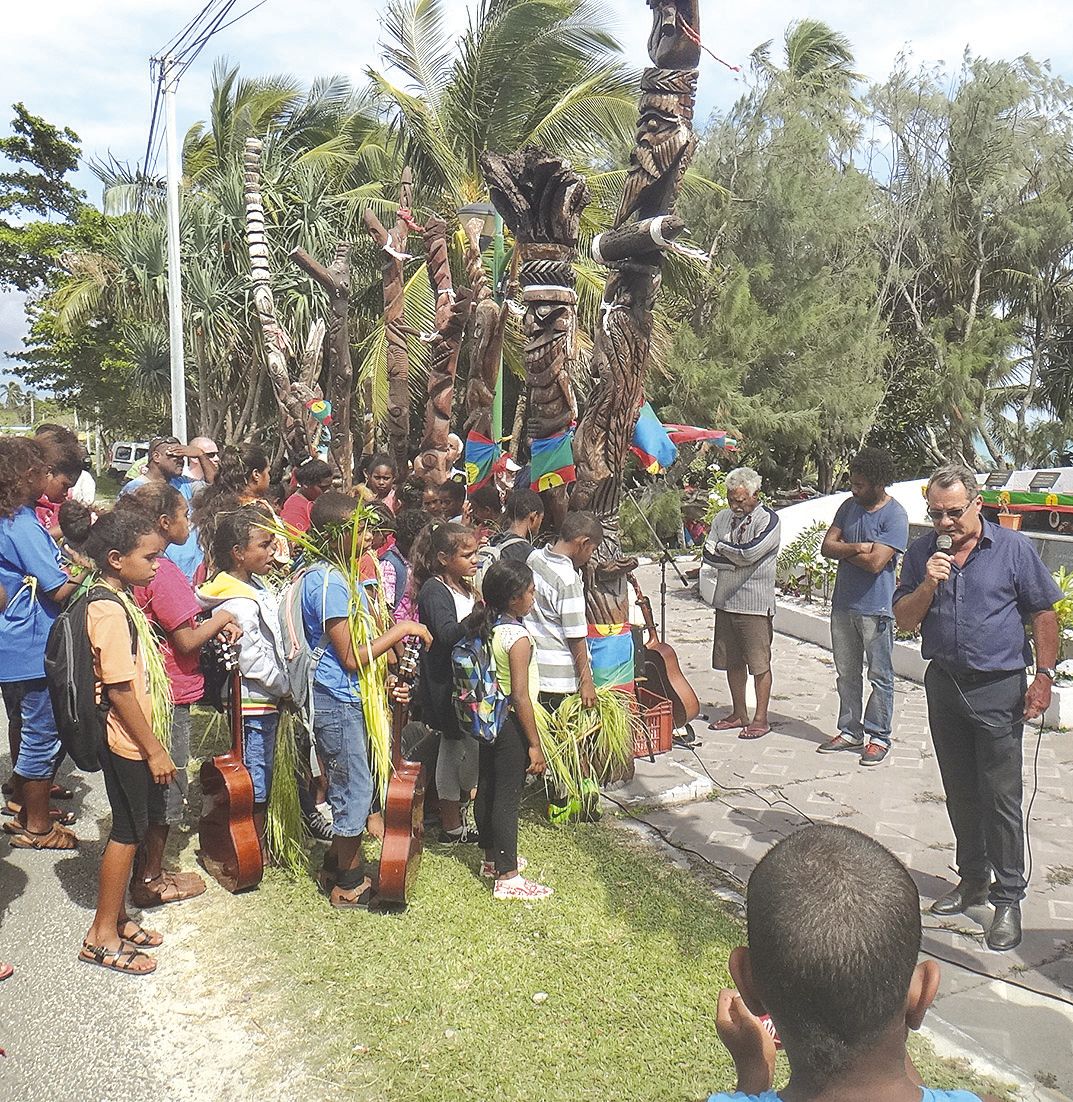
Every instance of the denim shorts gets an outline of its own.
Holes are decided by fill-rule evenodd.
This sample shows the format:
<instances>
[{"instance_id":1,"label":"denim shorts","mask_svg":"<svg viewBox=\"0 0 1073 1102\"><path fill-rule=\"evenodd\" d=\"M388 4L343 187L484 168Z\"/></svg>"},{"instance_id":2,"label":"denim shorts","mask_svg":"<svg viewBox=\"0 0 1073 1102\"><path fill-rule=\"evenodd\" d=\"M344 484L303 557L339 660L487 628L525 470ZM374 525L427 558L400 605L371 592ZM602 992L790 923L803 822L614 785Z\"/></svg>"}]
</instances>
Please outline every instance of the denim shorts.
<instances>
[{"instance_id":1,"label":"denim shorts","mask_svg":"<svg viewBox=\"0 0 1073 1102\"><path fill-rule=\"evenodd\" d=\"M169 753L176 767L176 777L167 787L154 784L150 793L149 810L149 821L154 824L175 825L183 821L189 780L187 769L189 763L191 738L191 716L190 705L174 705Z\"/></svg>"},{"instance_id":2,"label":"denim shorts","mask_svg":"<svg viewBox=\"0 0 1073 1102\"><path fill-rule=\"evenodd\" d=\"M57 732L46 680L40 679L3 683L2 694L9 723L21 721L21 742L14 772L24 780L43 780L51 778L62 751Z\"/></svg>"},{"instance_id":3,"label":"denim shorts","mask_svg":"<svg viewBox=\"0 0 1073 1102\"><path fill-rule=\"evenodd\" d=\"M252 779L255 803L266 803L269 795L274 759L278 713L257 714L244 716L244 761Z\"/></svg>"},{"instance_id":4,"label":"denim shorts","mask_svg":"<svg viewBox=\"0 0 1073 1102\"><path fill-rule=\"evenodd\" d=\"M333 814L333 833L342 837L360 837L364 830L369 813L373 788L368 759L363 711L360 703L338 701L318 686L314 686L313 704L314 708L313 731L318 750L327 767L327 798Z\"/></svg>"}]
</instances>

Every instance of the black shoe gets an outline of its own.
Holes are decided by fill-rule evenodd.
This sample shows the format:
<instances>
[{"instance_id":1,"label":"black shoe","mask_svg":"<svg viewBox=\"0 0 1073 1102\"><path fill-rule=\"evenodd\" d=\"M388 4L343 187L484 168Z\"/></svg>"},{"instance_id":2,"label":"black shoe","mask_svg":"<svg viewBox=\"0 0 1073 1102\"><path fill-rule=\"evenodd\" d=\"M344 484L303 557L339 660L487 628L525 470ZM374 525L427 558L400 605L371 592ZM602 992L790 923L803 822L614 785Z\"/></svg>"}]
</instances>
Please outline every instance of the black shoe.
<instances>
[{"instance_id":1,"label":"black shoe","mask_svg":"<svg viewBox=\"0 0 1073 1102\"><path fill-rule=\"evenodd\" d=\"M1022 936L1020 905L1016 904L997 904L992 923L986 934L986 943L992 951L1005 951L1013 949L1021 942Z\"/></svg>"},{"instance_id":2,"label":"black shoe","mask_svg":"<svg viewBox=\"0 0 1073 1102\"><path fill-rule=\"evenodd\" d=\"M479 842L479 836L476 830L471 829L467 826L463 826L463 828L456 832L451 832L441 828L439 833L438 840L441 844L457 844L462 843L471 844L475 844Z\"/></svg>"},{"instance_id":3,"label":"black shoe","mask_svg":"<svg viewBox=\"0 0 1073 1102\"><path fill-rule=\"evenodd\" d=\"M962 880L953 890L935 902L930 909L931 914L943 916L957 915L965 912L969 907L981 905L988 901L989 884L984 881Z\"/></svg>"},{"instance_id":4,"label":"black shoe","mask_svg":"<svg viewBox=\"0 0 1073 1102\"><path fill-rule=\"evenodd\" d=\"M315 810L309 815L304 817L305 826L311 836L316 839L330 842L335 838L332 825L319 810Z\"/></svg>"}]
</instances>

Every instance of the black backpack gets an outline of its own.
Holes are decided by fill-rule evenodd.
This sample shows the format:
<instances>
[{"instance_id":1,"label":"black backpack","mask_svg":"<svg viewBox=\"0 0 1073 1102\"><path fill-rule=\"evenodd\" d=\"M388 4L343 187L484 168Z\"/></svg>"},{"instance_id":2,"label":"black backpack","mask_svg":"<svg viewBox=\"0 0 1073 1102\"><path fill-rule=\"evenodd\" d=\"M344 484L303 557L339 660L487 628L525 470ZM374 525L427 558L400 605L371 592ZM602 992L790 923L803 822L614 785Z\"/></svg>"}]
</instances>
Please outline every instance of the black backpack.
<instances>
[{"instance_id":1,"label":"black backpack","mask_svg":"<svg viewBox=\"0 0 1073 1102\"><path fill-rule=\"evenodd\" d=\"M101 691L101 702L97 703L98 681L94 669L93 655L87 631L87 609L92 600L109 600L122 604L118 596L106 586L96 585L77 593L59 614L50 631L45 648L45 674L58 734L62 747L83 772L100 771L99 751L106 743L106 721L110 709L105 692ZM127 616L131 634L132 655L137 651L137 637L134 625Z\"/></svg>"}]
</instances>

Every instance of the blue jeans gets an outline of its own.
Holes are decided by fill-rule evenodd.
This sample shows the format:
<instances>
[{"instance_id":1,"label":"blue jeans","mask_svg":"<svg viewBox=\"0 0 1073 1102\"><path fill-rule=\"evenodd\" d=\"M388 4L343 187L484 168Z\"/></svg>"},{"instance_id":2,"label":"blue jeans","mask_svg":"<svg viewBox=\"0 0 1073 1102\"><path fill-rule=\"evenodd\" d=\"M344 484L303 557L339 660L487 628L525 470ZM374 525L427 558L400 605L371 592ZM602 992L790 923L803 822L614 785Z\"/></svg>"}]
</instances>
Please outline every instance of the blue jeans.
<instances>
[{"instance_id":1,"label":"blue jeans","mask_svg":"<svg viewBox=\"0 0 1073 1102\"><path fill-rule=\"evenodd\" d=\"M358 702L340 702L319 686L314 685L313 708L313 732L316 745L327 767L327 798L333 814L333 834L350 838L360 837L365 828L371 804L373 787L369 764L362 705Z\"/></svg>"},{"instance_id":2,"label":"blue jeans","mask_svg":"<svg viewBox=\"0 0 1073 1102\"><path fill-rule=\"evenodd\" d=\"M248 715L244 717L244 761L253 782L254 796L255 803L266 803L269 795L274 760L276 733L279 717L277 712L257 715Z\"/></svg>"},{"instance_id":3,"label":"blue jeans","mask_svg":"<svg viewBox=\"0 0 1073 1102\"><path fill-rule=\"evenodd\" d=\"M837 674L836 683L840 704L837 728L844 739L858 743L870 741L890 746L894 699L893 644L893 617L884 615L869 615L833 609L831 615L832 650ZM866 664L871 690L862 721L863 669Z\"/></svg>"},{"instance_id":4,"label":"blue jeans","mask_svg":"<svg viewBox=\"0 0 1073 1102\"><path fill-rule=\"evenodd\" d=\"M40 780L51 779L62 750L57 731L46 680L42 678L3 684L3 696L9 724L21 721L21 740L14 772L24 780Z\"/></svg>"}]
</instances>

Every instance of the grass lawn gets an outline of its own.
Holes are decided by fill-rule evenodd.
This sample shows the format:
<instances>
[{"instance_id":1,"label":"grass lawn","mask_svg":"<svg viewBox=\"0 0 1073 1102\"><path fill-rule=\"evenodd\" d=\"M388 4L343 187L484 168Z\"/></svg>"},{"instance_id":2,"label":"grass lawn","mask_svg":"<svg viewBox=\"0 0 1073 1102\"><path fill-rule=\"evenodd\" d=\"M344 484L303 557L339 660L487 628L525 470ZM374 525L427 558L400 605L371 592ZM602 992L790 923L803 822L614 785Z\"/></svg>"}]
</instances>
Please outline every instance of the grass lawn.
<instances>
[{"instance_id":1,"label":"grass lawn","mask_svg":"<svg viewBox=\"0 0 1073 1102\"><path fill-rule=\"evenodd\" d=\"M523 822L521 850L530 858L530 874L557 888L552 900L536 905L497 904L477 875L479 853L474 846L434 847L424 855L415 902L404 915L333 912L310 883L270 869L260 889L235 899L215 890L193 904L191 915L206 936L198 956L234 981L237 1002L249 1004L268 1043L251 1072L260 1097L281 1097L272 1089L314 1080L319 1098L422 1102L450 1100L572 1102L619 1099L640 1102L704 1099L711 1090L733 1088L733 1068L713 1029L717 991L728 982L725 959L741 935L741 922L687 871L674 867L632 835L604 824L552 829L532 814ZM923 1046L914 1050L934 1086L996 1089L940 1061Z\"/></svg>"}]
</instances>

